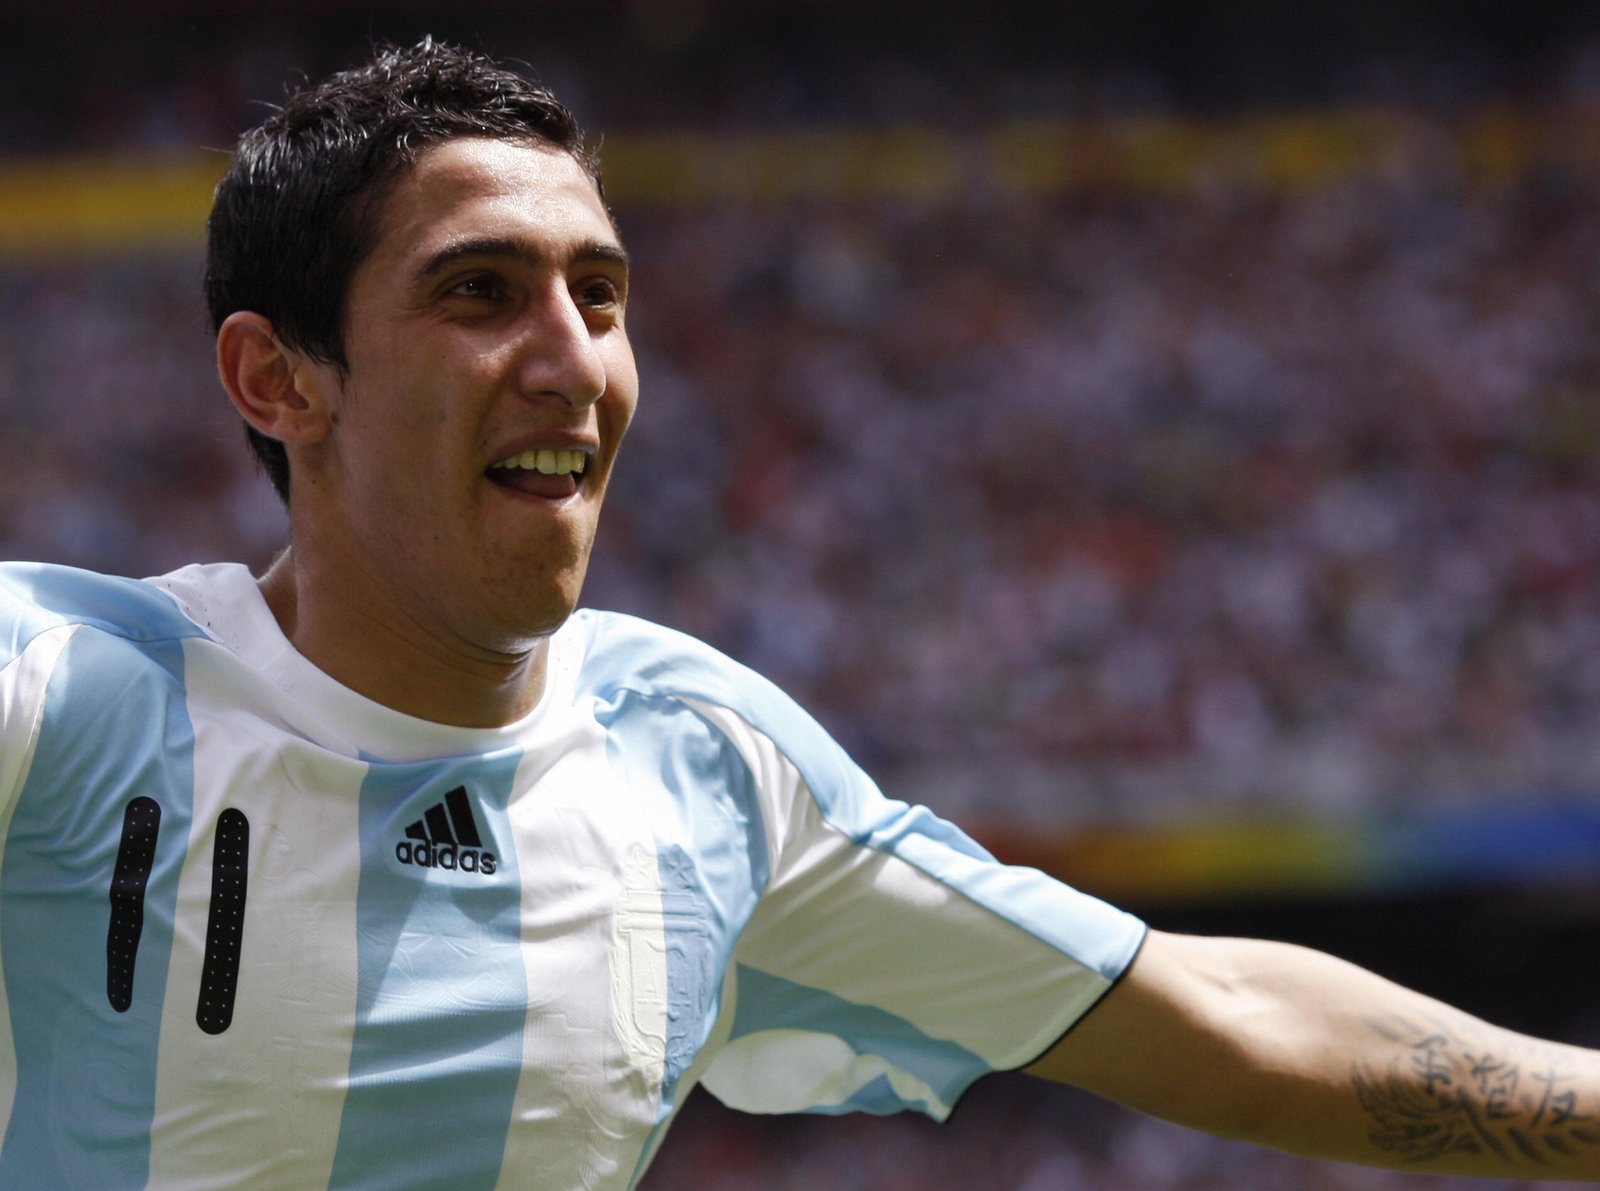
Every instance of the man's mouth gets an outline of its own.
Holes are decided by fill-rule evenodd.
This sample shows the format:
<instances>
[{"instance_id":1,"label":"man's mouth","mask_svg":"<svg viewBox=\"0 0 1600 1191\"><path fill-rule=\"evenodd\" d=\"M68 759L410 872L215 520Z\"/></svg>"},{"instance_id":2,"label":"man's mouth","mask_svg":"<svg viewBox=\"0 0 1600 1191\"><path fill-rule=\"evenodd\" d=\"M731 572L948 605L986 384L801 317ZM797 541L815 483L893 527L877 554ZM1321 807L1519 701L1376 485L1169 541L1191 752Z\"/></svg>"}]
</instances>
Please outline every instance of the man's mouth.
<instances>
[{"instance_id":1,"label":"man's mouth","mask_svg":"<svg viewBox=\"0 0 1600 1191\"><path fill-rule=\"evenodd\" d=\"M524 451L496 462L487 469L487 477L497 485L531 495L558 499L573 494L580 485L589 460L586 451L566 449L541 449Z\"/></svg>"}]
</instances>

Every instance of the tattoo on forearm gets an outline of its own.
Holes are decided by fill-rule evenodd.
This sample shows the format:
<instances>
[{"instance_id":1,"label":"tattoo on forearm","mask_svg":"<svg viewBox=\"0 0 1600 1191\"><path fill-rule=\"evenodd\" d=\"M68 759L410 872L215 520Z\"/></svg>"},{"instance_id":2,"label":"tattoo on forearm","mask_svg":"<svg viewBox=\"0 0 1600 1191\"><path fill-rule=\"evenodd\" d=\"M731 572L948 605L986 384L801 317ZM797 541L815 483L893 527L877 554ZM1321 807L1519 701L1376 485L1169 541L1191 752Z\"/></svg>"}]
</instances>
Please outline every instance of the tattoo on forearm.
<instances>
[{"instance_id":1,"label":"tattoo on forearm","mask_svg":"<svg viewBox=\"0 0 1600 1191\"><path fill-rule=\"evenodd\" d=\"M1600 1098L1581 1092L1573 1062L1557 1047L1461 1022L1394 1019L1368 1022L1374 1030L1395 1045L1395 1054L1384 1070L1358 1063L1350 1073L1359 1103L1373 1121L1369 1136L1375 1145L1405 1161L1427 1163L1449 1155L1493 1153L1510 1164L1544 1164L1600 1145Z\"/></svg>"}]
</instances>

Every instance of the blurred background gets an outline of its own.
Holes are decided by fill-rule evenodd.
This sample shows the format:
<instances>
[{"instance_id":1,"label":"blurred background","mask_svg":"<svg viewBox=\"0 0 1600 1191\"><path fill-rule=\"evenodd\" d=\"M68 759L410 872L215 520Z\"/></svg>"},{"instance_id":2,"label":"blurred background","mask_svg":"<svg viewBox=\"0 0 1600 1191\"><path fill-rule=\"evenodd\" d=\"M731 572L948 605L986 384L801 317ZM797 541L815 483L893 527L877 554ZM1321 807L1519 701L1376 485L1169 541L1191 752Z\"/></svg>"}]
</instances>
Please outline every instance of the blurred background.
<instances>
[{"instance_id":1,"label":"blurred background","mask_svg":"<svg viewBox=\"0 0 1600 1191\"><path fill-rule=\"evenodd\" d=\"M1595 1046L1600 1035L1600 203L1600 7L1583 3L1216 0L1212 3L637 0L600 4L157 1L0 3L0 554L141 575L222 557L264 566L281 542L284 522L215 380L199 291L203 217L230 144L297 80L359 61L373 42L435 34L526 62L573 107L603 149L609 198L638 265L630 320L645 392L607 512L587 600L684 628L769 674L815 712L895 796L932 804L1009 860L1040 866L1171 929L1268 935L1318 945L1508 1024ZM1019 1078L984 1081L944 1128L911 1119L749 1119L696 1094L645 1185L667 1189L1446 1188L1452 1181L1344 1170L1231 1146Z\"/></svg>"}]
</instances>

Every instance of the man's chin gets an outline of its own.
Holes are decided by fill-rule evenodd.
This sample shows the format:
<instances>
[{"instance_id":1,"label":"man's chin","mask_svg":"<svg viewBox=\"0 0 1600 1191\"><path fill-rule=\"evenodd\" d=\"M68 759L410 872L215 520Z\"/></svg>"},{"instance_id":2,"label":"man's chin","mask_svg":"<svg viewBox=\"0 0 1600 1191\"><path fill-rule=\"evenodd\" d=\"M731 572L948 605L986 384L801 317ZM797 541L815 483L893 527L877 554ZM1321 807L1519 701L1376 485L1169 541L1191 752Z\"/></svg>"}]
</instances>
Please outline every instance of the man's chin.
<instances>
[{"instance_id":1,"label":"man's chin","mask_svg":"<svg viewBox=\"0 0 1600 1191\"><path fill-rule=\"evenodd\" d=\"M490 640L498 638L498 647L509 653L518 653L547 640L564 626L578 606L580 590L575 586L572 590L550 594L535 605L520 603L497 616L492 617L496 624L487 635Z\"/></svg>"}]
</instances>

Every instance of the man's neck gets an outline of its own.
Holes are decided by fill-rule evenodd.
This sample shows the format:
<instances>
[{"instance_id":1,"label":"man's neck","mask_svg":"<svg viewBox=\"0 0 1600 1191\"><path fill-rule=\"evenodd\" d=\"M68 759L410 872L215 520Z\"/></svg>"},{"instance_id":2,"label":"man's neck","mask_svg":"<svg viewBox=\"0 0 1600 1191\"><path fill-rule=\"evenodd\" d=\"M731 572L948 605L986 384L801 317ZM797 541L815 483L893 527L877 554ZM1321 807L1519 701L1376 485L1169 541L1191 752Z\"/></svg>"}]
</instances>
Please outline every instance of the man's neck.
<instances>
[{"instance_id":1,"label":"man's neck","mask_svg":"<svg viewBox=\"0 0 1600 1191\"><path fill-rule=\"evenodd\" d=\"M499 727L529 715L542 696L546 679L548 639L539 639L523 652L499 652L446 641L421 631L416 623L363 603L349 592L320 585L297 567L292 548L278 557L257 584L285 636L300 654L342 684L383 705L421 719L463 727Z\"/></svg>"}]
</instances>

